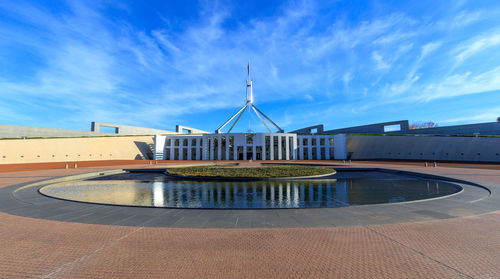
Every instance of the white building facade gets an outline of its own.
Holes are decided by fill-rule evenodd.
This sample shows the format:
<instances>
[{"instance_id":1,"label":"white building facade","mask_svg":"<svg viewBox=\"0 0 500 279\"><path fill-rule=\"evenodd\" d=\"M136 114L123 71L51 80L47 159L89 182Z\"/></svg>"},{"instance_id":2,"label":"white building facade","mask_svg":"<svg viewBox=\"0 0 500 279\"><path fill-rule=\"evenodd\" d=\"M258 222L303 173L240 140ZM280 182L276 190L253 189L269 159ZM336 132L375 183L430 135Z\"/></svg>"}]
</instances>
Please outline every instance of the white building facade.
<instances>
[{"instance_id":1,"label":"white building facade","mask_svg":"<svg viewBox=\"0 0 500 279\"><path fill-rule=\"evenodd\" d=\"M246 81L246 103L212 134L206 133L198 135L155 135L154 159L158 160L329 160L346 158L346 145L345 134L329 135L314 134L302 135L294 133L284 133L282 129L258 108L254 104L252 81L250 77L250 62L247 68L249 77ZM245 111L253 113L257 116L269 133L230 133ZM221 132L225 126L230 126L227 132ZM269 127L277 128L277 132L273 133ZM233 125L229 124L234 120Z\"/></svg>"},{"instance_id":2,"label":"white building facade","mask_svg":"<svg viewBox=\"0 0 500 279\"><path fill-rule=\"evenodd\" d=\"M192 135L155 135L154 155L156 160L335 160L341 160L346 158L346 147L345 134L331 135L300 135L293 133L218 133L214 134Z\"/></svg>"}]
</instances>

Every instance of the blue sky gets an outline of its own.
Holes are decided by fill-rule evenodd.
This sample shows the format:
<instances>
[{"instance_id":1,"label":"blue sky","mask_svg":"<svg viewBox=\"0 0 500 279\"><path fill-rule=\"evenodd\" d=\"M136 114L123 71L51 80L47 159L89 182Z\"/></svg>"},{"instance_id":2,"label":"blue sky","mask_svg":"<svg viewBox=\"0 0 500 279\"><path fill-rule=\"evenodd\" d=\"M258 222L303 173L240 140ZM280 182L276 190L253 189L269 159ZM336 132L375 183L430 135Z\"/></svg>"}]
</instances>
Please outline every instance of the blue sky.
<instances>
[{"instance_id":1,"label":"blue sky","mask_svg":"<svg viewBox=\"0 0 500 279\"><path fill-rule=\"evenodd\" d=\"M0 124L7 124L89 130L91 121L105 122L172 130L178 124L213 131L245 103L246 64L250 59L254 84L255 104L287 131L302 127L323 123L329 129L394 120L433 121L442 126L469 123L495 121L500 114L500 1L458 1L232 1L1 1L0 6ZM254 115L237 128L246 132L250 120L253 130L261 130Z\"/></svg>"}]
</instances>

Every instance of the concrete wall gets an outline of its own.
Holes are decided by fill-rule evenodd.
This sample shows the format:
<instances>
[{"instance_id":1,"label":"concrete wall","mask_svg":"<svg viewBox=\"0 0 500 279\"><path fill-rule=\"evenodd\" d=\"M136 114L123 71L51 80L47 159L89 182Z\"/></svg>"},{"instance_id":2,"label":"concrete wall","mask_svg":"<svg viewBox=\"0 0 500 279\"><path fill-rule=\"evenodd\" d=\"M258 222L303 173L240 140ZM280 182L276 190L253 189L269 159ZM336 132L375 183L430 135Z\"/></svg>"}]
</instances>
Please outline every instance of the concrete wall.
<instances>
[{"instance_id":1,"label":"concrete wall","mask_svg":"<svg viewBox=\"0 0 500 279\"><path fill-rule=\"evenodd\" d=\"M91 131L96 132L100 132L100 128L103 127L107 127L114 128L115 131L114 134L125 135L144 135L167 134L171 134L176 133L171 131L140 127L123 125L114 124L98 122L91 122Z\"/></svg>"},{"instance_id":2,"label":"concrete wall","mask_svg":"<svg viewBox=\"0 0 500 279\"><path fill-rule=\"evenodd\" d=\"M187 134L209 134L209 132L205 131L190 127L180 125L176 125L176 133L181 134L185 134L183 133L187 132Z\"/></svg>"},{"instance_id":3,"label":"concrete wall","mask_svg":"<svg viewBox=\"0 0 500 279\"><path fill-rule=\"evenodd\" d=\"M88 131L72 130L66 129L46 128L25 126L7 125L0 125L0 138L20 138L24 137L28 138L37 137L69 137L92 136L96 136L115 135L112 133L99 133Z\"/></svg>"},{"instance_id":4,"label":"concrete wall","mask_svg":"<svg viewBox=\"0 0 500 279\"><path fill-rule=\"evenodd\" d=\"M448 126L430 128L414 129L410 130L407 119L402 121L386 122L360 126L329 130L325 131L325 133L333 134L338 133L361 134L414 134L437 135L472 135L476 134L483 135L500 135L500 122L494 122L471 124ZM384 127L392 125L397 125L400 124L401 130L399 131L393 131L385 132ZM296 131L307 131L308 128L304 128Z\"/></svg>"},{"instance_id":5,"label":"concrete wall","mask_svg":"<svg viewBox=\"0 0 500 279\"><path fill-rule=\"evenodd\" d=\"M123 135L144 135L167 134L175 134L175 132L170 131L146 128L131 126L119 125L96 122L92 122L91 127L91 131L72 130L68 129L46 128L25 126L7 125L0 125L0 138L42 138L71 137L93 137ZM115 132L111 133L106 133L100 132L100 127L110 127L115 128Z\"/></svg>"},{"instance_id":6,"label":"concrete wall","mask_svg":"<svg viewBox=\"0 0 500 279\"><path fill-rule=\"evenodd\" d=\"M26 139L0 140L0 164L19 163L48 162L79 161L100 160L119 160L148 159L152 157L150 147L153 143L153 136L122 136L118 137L71 138L41 139Z\"/></svg>"},{"instance_id":7,"label":"concrete wall","mask_svg":"<svg viewBox=\"0 0 500 279\"><path fill-rule=\"evenodd\" d=\"M378 134L385 133L384 127L389 126L396 125L400 125L400 131L405 132L409 130L409 125L408 120L402 120L400 121L396 121L380 123L351 127L339 129L336 129L324 131L324 133L335 134L345 133L354 134L359 134L363 133L370 134L370 133L374 134Z\"/></svg>"},{"instance_id":8,"label":"concrete wall","mask_svg":"<svg viewBox=\"0 0 500 279\"><path fill-rule=\"evenodd\" d=\"M491 122L487 123L469 124L463 125L459 125L439 127L431 128L415 129L411 130L394 132L389 132L396 134L417 134L440 135L473 135L476 133L482 135L500 135L500 122Z\"/></svg>"},{"instance_id":9,"label":"concrete wall","mask_svg":"<svg viewBox=\"0 0 500 279\"><path fill-rule=\"evenodd\" d=\"M316 125L303 128L297 130L291 131L288 133L306 134L310 134L314 131L312 130L316 130L315 134L316 133L323 133L324 131L324 125L322 124L318 124L320 125Z\"/></svg>"},{"instance_id":10,"label":"concrete wall","mask_svg":"<svg viewBox=\"0 0 500 279\"><path fill-rule=\"evenodd\" d=\"M423 160L470 161L493 162L500 162L500 138L476 137L460 137L438 136L399 136L379 135L375 136L371 135L347 135L346 142L347 156L351 155L351 159L400 159Z\"/></svg>"}]
</instances>

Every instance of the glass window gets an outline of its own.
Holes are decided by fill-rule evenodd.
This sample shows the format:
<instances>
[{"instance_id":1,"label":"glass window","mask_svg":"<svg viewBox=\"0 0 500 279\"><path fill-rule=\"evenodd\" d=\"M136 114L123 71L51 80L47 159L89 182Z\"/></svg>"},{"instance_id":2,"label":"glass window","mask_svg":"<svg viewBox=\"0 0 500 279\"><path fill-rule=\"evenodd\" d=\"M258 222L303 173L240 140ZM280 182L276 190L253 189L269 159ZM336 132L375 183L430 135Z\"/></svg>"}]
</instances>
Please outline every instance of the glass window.
<instances>
[{"instance_id":1,"label":"glass window","mask_svg":"<svg viewBox=\"0 0 500 279\"><path fill-rule=\"evenodd\" d=\"M191 160L196 160L196 148L191 148Z\"/></svg>"},{"instance_id":2,"label":"glass window","mask_svg":"<svg viewBox=\"0 0 500 279\"><path fill-rule=\"evenodd\" d=\"M247 144L253 144L253 140L254 134L247 134L246 136L246 140Z\"/></svg>"},{"instance_id":3,"label":"glass window","mask_svg":"<svg viewBox=\"0 0 500 279\"><path fill-rule=\"evenodd\" d=\"M194 146L196 146L196 139L192 139L191 145Z\"/></svg>"},{"instance_id":4,"label":"glass window","mask_svg":"<svg viewBox=\"0 0 500 279\"><path fill-rule=\"evenodd\" d=\"M322 138L320 140L320 145L325 145L325 140L326 139Z\"/></svg>"},{"instance_id":5,"label":"glass window","mask_svg":"<svg viewBox=\"0 0 500 279\"><path fill-rule=\"evenodd\" d=\"M312 141L311 145L312 144L313 146L316 145L317 141L316 138L312 138L311 142Z\"/></svg>"},{"instance_id":6,"label":"glass window","mask_svg":"<svg viewBox=\"0 0 500 279\"><path fill-rule=\"evenodd\" d=\"M303 144L304 146L308 145L308 139L307 138L303 138Z\"/></svg>"},{"instance_id":7,"label":"glass window","mask_svg":"<svg viewBox=\"0 0 500 279\"><path fill-rule=\"evenodd\" d=\"M175 146L179 146L179 139L175 139Z\"/></svg>"},{"instance_id":8,"label":"glass window","mask_svg":"<svg viewBox=\"0 0 500 279\"><path fill-rule=\"evenodd\" d=\"M334 143L334 139L333 138L329 138L329 145L331 145L331 147Z\"/></svg>"}]
</instances>

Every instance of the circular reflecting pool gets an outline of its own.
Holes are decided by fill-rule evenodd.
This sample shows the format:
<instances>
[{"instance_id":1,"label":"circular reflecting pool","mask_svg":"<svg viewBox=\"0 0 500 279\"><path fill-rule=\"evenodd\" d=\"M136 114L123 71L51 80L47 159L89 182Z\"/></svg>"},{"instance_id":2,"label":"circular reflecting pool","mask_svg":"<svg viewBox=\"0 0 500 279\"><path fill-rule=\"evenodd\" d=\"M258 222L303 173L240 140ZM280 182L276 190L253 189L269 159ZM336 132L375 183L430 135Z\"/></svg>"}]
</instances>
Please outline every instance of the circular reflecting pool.
<instances>
[{"instance_id":1,"label":"circular reflecting pool","mask_svg":"<svg viewBox=\"0 0 500 279\"><path fill-rule=\"evenodd\" d=\"M314 180L288 181L240 181L236 182L224 181L209 181L211 182L170 180L162 176L143 175L139 177L123 175L107 177L100 179L67 182L46 186L40 189L41 194L58 198L77 201L106 204L157 207L190 208L217 208L221 209L238 208L299 208L332 207L400 202L432 198L444 196L459 192L462 188L458 185L442 181L428 180L398 175L390 175L383 173L369 172L371 173L340 173L332 179L318 181Z\"/></svg>"}]
</instances>

